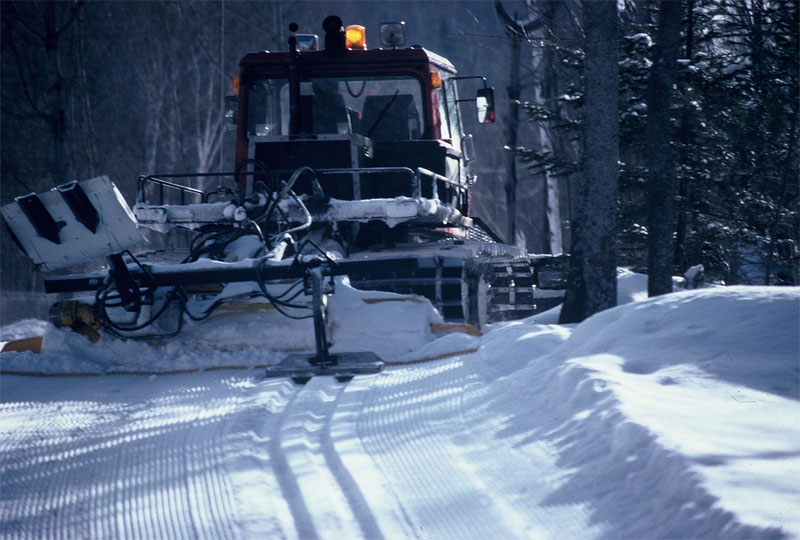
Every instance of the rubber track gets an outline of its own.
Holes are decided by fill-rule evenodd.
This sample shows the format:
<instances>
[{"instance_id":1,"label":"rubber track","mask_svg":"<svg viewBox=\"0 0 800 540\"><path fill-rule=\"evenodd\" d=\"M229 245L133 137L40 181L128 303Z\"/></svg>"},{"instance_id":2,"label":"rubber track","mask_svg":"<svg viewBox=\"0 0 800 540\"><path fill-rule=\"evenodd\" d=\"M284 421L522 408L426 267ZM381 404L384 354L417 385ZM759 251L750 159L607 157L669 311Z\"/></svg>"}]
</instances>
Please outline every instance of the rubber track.
<instances>
[{"instance_id":1,"label":"rubber track","mask_svg":"<svg viewBox=\"0 0 800 540\"><path fill-rule=\"evenodd\" d=\"M489 293L487 319L489 323L519 319L530 316L536 312L536 307L534 299L534 278L532 269L527 261L516 261L493 265L492 271L489 277Z\"/></svg>"}]
</instances>

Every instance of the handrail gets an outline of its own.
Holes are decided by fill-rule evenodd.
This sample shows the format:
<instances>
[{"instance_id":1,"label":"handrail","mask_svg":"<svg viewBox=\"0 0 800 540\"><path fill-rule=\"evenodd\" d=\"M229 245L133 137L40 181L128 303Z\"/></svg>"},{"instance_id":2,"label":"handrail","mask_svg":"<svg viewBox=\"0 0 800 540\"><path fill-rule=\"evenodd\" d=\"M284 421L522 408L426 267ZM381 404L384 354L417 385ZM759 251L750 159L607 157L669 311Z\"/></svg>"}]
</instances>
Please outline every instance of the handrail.
<instances>
[{"instance_id":1,"label":"handrail","mask_svg":"<svg viewBox=\"0 0 800 540\"><path fill-rule=\"evenodd\" d=\"M236 172L213 172L209 173L180 173L160 174L140 175L138 179L137 192L137 202L141 203L145 203L145 184L152 183L158 185L160 189L160 195L161 203L163 204L164 187L179 190L181 193L181 205L185 205L185 194L190 193L194 195L199 195L202 203L207 203L207 194L202 190L189 186L175 183L164 179L173 178L197 178L230 177L235 183ZM239 174L252 175L259 171L240 171Z\"/></svg>"},{"instance_id":2,"label":"handrail","mask_svg":"<svg viewBox=\"0 0 800 540\"><path fill-rule=\"evenodd\" d=\"M204 192L198 189L164 180L160 176L151 175L139 177L137 189L137 203L145 203L145 188L146 184L151 183L159 186L160 203L163 204L164 192L164 187L175 189L179 191L181 195L181 205L185 204L185 194L189 193L200 196L201 202L206 203L206 198ZM170 175L174 177L175 175Z\"/></svg>"},{"instance_id":3,"label":"handrail","mask_svg":"<svg viewBox=\"0 0 800 540\"><path fill-rule=\"evenodd\" d=\"M467 190L466 186L463 185L444 176L440 175L422 167L417 167L417 175L421 178L423 175L432 178L432 198L439 200L438 189L437 181L441 181L454 187L461 190Z\"/></svg>"},{"instance_id":4,"label":"handrail","mask_svg":"<svg viewBox=\"0 0 800 540\"><path fill-rule=\"evenodd\" d=\"M439 200L439 182L463 192L467 187L442 175L421 167L414 170L408 167L361 167L359 168L336 168L314 169L315 173L320 175L349 174L354 175L354 194L355 200L360 200L360 191L355 184L359 182L360 175L370 175L396 173L407 175L411 183L411 197L416 198L422 197L422 186L423 178L429 178L431 183L431 198ZM201 202L206 203L209 195L202 190L173 182L167 179L186 178L201 178L226 177L235 178L236 172L221 172L217 173L179 173L143 175L139 177L137 192L137 202L145 204L145 186L150 183L159 185L159 204L163 204L165 188L179 190L181 198L181 205L186 204L186 194L200 197ZM280 176L286 174L292 174L294 170L271 170L270 174ZM257 171L240 171L239 174L252 175L264 173Z\"/></svg>"},{"instance_id":5,"label":"handrail","mask_svg":"<svg viewBox=\"0 0 800 540\"><path fill-rule=\"evenodd\" d=\"M420 178L413 170L407 167L363 167L361 168L317 169L316 172L320 174L337 174L350 173L354 174L353 182L354 194L359 193L357 200L360 200L360 186L357 185L361 174L401 173L409 174L412 187L412 197L416 198L420 197L421 193Z\"/></svg>"},{"instance_id":6,"label":"handrail","mask_svg":"<svg viewBox=\"0 0 800 540\"><path fill-rule=\"evenodd\" d=\"M202 190L188 186L168 181L164 178L187 178L196 177L200 178L229 176L233 177L234 173L222 173L183 173L161 174L142 175L138 177L137 194L137 203L145 203L145 184L152 183L158 185L160 195L161 203L163 203L164 187L179 190L181 194L181 205L185 204L185 194L190 193L194 195L199 195L202 203L208 202L205 194Z\"/></svg>"}]
</instances>

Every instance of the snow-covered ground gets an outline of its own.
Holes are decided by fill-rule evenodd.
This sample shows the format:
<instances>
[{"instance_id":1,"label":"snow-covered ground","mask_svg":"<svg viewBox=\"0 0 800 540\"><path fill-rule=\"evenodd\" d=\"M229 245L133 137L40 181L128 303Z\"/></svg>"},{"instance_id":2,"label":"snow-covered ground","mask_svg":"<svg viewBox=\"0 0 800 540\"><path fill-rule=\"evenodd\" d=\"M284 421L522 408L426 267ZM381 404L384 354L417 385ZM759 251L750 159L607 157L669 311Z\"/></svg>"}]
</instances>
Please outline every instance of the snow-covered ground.
<instances>
[{"instance_id":1,"label":"snow-covered ground","mask_svg":"<svg viewBox=\"0 0 800 540\"><path fill-rule=\"evenodd\" d=\"M482 336L436 331L437 318L427 304L384 296L367 301L343 285L331 299L332 337L336 350L372 349L393 363L378 375L360 376L345 384L321 376L300 387L287 380L265 378L261 365L273 363L283 355L270 349L311 328L289 327L266 334L254 315L247 324L229 315L213 326L189 328L184 341L158 344L102 341L99 345L30 319L2 329L1 340L46 333L44 353L4 353L0 358L0 535L4 538L608 538L800 538L800 288L730 287L681 292L647 300L643 275L620 275L620 306L572 327L556 325L553 313L488 327ZM183 374L110 374L114 372L162 371L194 370ZM8 374L14 371L83 376L38 377ZM227 347L211 346L236 337Z\"/></svg>"}]
</instances>

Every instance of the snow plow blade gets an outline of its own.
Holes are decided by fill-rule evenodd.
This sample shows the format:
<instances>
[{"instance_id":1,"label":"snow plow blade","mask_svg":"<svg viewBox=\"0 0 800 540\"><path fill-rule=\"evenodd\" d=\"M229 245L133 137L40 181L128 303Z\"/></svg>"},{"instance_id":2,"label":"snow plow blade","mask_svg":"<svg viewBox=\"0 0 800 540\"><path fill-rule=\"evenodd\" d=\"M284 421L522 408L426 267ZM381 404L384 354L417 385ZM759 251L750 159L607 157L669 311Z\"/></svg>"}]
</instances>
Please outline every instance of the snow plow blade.
<instances>
[{"instance_id":1,"label":"snow plow blade","mask_svg":"<svg viewBox=\"0 0 800 540\"><path fill-rule=\"evenodd\" d=\"M38 336L35 337L20 339L8 342L2 345L0 352L27 352L40 353L42 346L42 337Z\"/></svg>"},{"instance_id":2,"label":"snow plow blade","mask_svg":"<svg viewBox=\"0 0 800 540\"><path fill-rule=\"evenodd\" d=\"M355 375L373 374L380 372L385 364L378 356L369 352L359 352L355 353L345 353L330 355L328 364L317 363L317 356L312 354L294 354L289 356L277 365L268 367L266 374L268 378L290 377L296 383L303 384L315 376L333 376L340 381L346 381L352 379Z\"/></svg>"}]
</instances>

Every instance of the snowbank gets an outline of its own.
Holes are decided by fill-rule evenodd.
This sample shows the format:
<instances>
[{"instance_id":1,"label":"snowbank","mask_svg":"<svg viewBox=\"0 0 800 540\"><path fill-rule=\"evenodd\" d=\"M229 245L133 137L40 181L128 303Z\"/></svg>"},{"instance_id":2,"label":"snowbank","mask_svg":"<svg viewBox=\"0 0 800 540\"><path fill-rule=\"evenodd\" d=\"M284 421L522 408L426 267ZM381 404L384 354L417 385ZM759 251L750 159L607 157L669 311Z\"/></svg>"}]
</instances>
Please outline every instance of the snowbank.
<instances>
[{"instance_id":1,"label":"snowbank","mask_svg":"<svg viewBox=\"0 0 800 540\"><path fill-rule=\"evenodd\" d=\"M570 473L566 482L548 499L548 504L591 503L596 521L609 524L602 536L691 538L700 537L800 537L800 340L800 288L730 287L676 293L605 311L576 326L569 337L542 356L542 342L552 346L564 337L561 327L515 323L499 326L483 338L479 366L499 397L493 406L496 414L509 418L503 435L522 445L544 440L557 447L561 466Z\"/></svg>"}]
</instances>

